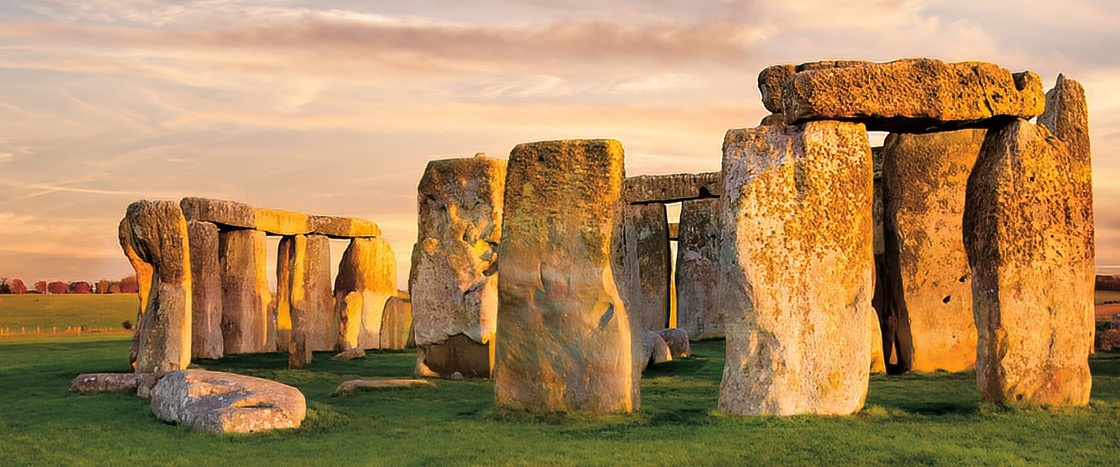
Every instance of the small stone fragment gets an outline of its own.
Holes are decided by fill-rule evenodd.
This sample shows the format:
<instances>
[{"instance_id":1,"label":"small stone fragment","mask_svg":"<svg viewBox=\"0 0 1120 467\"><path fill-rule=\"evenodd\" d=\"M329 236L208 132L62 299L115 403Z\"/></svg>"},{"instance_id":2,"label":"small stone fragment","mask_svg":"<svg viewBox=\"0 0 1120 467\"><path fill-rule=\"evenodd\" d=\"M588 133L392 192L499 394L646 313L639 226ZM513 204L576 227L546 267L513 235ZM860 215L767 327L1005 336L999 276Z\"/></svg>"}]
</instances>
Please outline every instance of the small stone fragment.
<instances>
[{"instance_id":1,"label":"small stone fragment","mask_svg":"<svg viewBox=\"0 0 1120 467\"><path fill-rule=\"evenodd\" d=\"M352 348L341 352L333 356L331 360L342 361L347 361L359 358L364 358L366 355L366 351L361 348Z\"/></svg>"},{"instance_id":2,"label":"small stone fragment","mask_svg":"<svg viewBox=\"0 0 1120 467\"><path fill-rule=\"evenodd\" d=\"M146 381L156 377L150 373L88 373L79 375L72 380L68 388L69 392L76 392L85 394L106 392L113 393L124 393L135 394L139 386Z\"/></svg>"}]
</instances>

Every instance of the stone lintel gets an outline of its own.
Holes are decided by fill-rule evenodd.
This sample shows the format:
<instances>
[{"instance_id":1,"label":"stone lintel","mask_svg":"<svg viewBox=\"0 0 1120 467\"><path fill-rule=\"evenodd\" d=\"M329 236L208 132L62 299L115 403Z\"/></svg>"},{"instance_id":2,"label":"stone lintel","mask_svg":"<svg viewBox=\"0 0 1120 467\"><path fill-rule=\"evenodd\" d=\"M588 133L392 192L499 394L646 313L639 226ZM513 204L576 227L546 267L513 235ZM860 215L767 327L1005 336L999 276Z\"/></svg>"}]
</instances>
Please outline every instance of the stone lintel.
<instances>
[{"instance_id":1,"label":"stone lintel","mask_svg":"<svg viewBox=\"0 0 1120 467\"><path fill-rule=\"evenodd\" d=\"M703 173L686 173L666 175L644 175L626 178L624 183L623 198L630 204L661 203L670 203L693 199L716 198L720 196L722 189L720 172L705 172Z\"/></svg>"},{"instance_id":2,"label":"stone lintel","mask_svg":"<svg viewBox=\"0 0 1120 467\"><path fill-rule=\"evenodd\" d=\"M371 221L358 218L311 215L292 211L257 207L234 201L212 199L193 197L186 197L179 202L187 220L212 222L219 225L224 229L234 228L260 230L272 235L288 236L293 235L322 235L332 238L380 237L381 232L379 226Z\"/></svg>"}]
</instances>

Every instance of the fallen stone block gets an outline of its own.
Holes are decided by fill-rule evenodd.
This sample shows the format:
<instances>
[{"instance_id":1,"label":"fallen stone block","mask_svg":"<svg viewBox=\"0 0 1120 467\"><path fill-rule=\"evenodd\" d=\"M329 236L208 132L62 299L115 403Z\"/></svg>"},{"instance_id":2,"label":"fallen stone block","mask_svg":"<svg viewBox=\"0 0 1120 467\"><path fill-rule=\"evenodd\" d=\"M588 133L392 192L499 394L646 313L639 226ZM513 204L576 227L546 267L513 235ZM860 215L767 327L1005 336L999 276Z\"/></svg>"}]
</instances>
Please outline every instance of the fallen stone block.
<instances>
[{"instance_id":1,"label":"fallen stone block","mask_svg":"<svg viewBox=\"0 0 1120 467\"><path fill-rule=\"evenodd\" d=\"M273 381L235 374L200 370L187 370L168 373L156 384L151 393L151 407L155 416L163 421L187 426L194 430L215 433L248 433L276 429L298 428L306 416L306 404L304 395L296 388Z\"/></svg>"},{"instance_id":2,"label":"fallen stone block","mask_svg":"<svg viewBox=\"0 0 1120 467\"><path fill-rule=\"evenodd\" d=\"M341 383L331 397L348 396L358 392L375 390L392 389L405 389L421 387L436 387L432 381L424 379L362 379L358 380L352 380Z\"/></svg>"},{"instance_id":3,"label":"fallen stone block","mask_svg":"<svg viewBox=\"0 0 1120 467\"><path fill-rule=\"evenodd\" d=\"M149 384L156 379L156 375L151 373L87 373L79 375L72 380L68 388L69 392L76 392L84 394L97 393L119 393L136 394L139 387L144 384Z\"/></svg>"},{"instance_id":4,"label":"fallen stone block","mask_svg":"<svg viewBox=\"0 0 1120 467\"><path fill-rule=\"evenodd\" d=\"M684 329L674 328L662 330L658 332L669 348L672 358L686 358L691 355L689 334Z\"/></svg>"}]
</instances>

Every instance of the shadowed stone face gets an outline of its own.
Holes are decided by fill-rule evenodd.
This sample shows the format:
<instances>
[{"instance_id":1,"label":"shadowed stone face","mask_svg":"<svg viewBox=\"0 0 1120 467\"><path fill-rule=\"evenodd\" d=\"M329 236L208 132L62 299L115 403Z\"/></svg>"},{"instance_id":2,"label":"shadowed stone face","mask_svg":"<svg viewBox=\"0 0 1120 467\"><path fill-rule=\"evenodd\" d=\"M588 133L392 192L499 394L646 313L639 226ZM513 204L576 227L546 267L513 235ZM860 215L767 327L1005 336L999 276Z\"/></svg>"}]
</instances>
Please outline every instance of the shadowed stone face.
<instances>
[{"instance_id":1,"label":"shadowed stone face","mask_svg":"<svg viewBox=\"0 0 1120 467\"><path fill-rule=\"evenodd\" d=\"M624 205L621 225L615 249L615 278L632 323L646 331L659 331L667 328L669 323L669 296L671 264L668 225L665 205L658 203L636 205Z\"/></svg>"},{"instance_id":2,"label":"shadowed stone face","mask_svg":"<svg viewBox=\"0 0 1120 467\"><path fill-rule=\"evenodd\" d=\"M985 401L1009 404L1087 405L1092 384L1087 361L1093 338L1093 210L1088 147L1078 148L1054 136L1045 128L1020 119L989 133L968 182L964 223L964 242L973 274L974 315L979 336L976 369L978 384ZM1084 105L1053 108L1054 113L1069 111ZM1057 117L1082 120L1083 116Z\"/></svg>"},{"instance_id":3,"label":"shadowed stone face","mask_svg":"<svg viewBox=\"0 0 1120 467\"><path fill-rule=\"evenodd\" d=\"M354 238L342 256L335 282L335 310L341 320L339 331L340 345L344 351L355 348L366 349L381 348L381 324L386 302L396 294L396 261L389 242L379 238Z\"/></svg>"},{"instance_id":4,"label":"shadowed stone face","mask_svg":"<svg viewBox=\"0 0 1120 467\"><path fill-rule=\"evenodd\" d=\"M724 337L724 330L717 295L721 230L720 217L720 199L686 200L681 205L676 270L677 312L677 327L685 330L692 339L704 339Z\"/></svg>"},{"instance_id":5,"label":"shadowed stone face","mask_svg":"<svg viewBox=\"0 0 1120 467\"><path fill-rule=\"evenodd\" d=\"M189 365L191 354L191 320L192 316L190 262L186 222L177 204L169 201L144 201L129 204L120 232L125 251L133 264L143 263L151 267L136 268L138 278L147 273L148 293L138 323L134 341L136 373L163 372L184 369Z\"/></svg>"},{"instance_id":6,"label":"shadowed stone face","mask_svg":"<svg viewBox=\"0 0 1120 467\"><path fill-rule=\"evenodd\" d=\"M188 224L192 282L192 352L194 358L220 358L225 353L221 327L222 305L221 263L219 257L218 227L212 223L191 221Z\"/></svg>"},{"instance_id":7,"label":"shadowed stone face","mask_svg":"<svg viewBox=\"0 0 1120 467\"><path fill-rule=\"evenodd\" d=\"M886 286L891 288L892 303L887 305L888 341L896 351L897 371L962 371L974 367L976 348L976 332L972 312L971 274L962 241L961 228L967 180L984 139L985 130L976 129L924 134L890 134L883 147L883 180L885 188L885 249L887 269L890 273Z\"/></svg>"},{"instance_id":8,"label":"shadowed stone face","mask_svg":"<svg viewBox=\"0 0 1120 467\"><path fill-rule=\"evenodd\" d=\"M531 411L632 412L638 405L637 381L633 372L634 343L628 315L614 283L611 262L611 244L614 237L624 175L622 144L613 140L573 140L520 144L511 151L506 184L501 250L495 389L498 406Z\"/></svg>"},{"instance_id":9,"label":"shadowed stone face","mask_svg":"<svg viewBox=\"0 0 1120 467\"><path fill-rule=\"evenodd\" d=\"M472 158L436 160L429 163L418 187L418 239L413 251L409 284L412 302L413 324L416 344L423 348L442 345L453 336L462 335L475 343L458 345L458 350L420 352L417 356L445 356L439 363L418 361L444 376L469 372L480 377L489 377L498 301L497 288L498 243L501 239L502 201L506 171L506 162L479 154ZM477 361L485 362L486 371L477 371Z\"/></svg>"},{"instance_id":10,"label":"shadowed stone face","mask_svg":"<svg viewBox=\"0 0 1120 467\"><path fill-rule=\"evenodd\" d=\"M871 211L873 188L872 157L863 125L838 122L813 122L800 126L773 126L729 131L724 142L723 172L724 176L720 301L726 318L727 358L719 399L719 410L734 415L850 414L862 408L867 389L870 357L869 319L871 314L873 242Z\"/></svg>"},{"instance_id":11,"label":"shadowed stone face","mask_svg":"<svg viewBox=\"0 0 1120 467\"><path fill-rule=\"evenodd\" d=\"M219 232L219 247L222 272L222 324L225 354L270 352L275 350L274 329L269 327L268 308L272 299L266 276L265 232L256 230L231 230Z\"/></svg>"}]
</instances>

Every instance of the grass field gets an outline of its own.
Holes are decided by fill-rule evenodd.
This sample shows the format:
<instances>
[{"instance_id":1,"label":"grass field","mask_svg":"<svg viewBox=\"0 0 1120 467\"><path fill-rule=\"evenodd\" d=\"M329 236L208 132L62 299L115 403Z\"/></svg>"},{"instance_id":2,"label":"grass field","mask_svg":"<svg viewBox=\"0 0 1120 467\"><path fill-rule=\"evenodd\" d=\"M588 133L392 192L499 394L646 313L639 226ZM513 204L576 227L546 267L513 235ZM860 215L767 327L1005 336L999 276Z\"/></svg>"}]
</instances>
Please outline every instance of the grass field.
<instances>
[{"instance_id":1,"label":"grass field","mask_svg":"<svg viewBox=\"0 0 1120 467\"><path fill-rule=\"evenodd\" d=\"M1095 304L1098 305L1104 304L1105 302L1116 303L1120 303L1120 291L1101 291L1097 290L1099 291L1095 291Z\"/></svg>"},{"instance_id":2,"label":"grass field","mask_svg":"<svg viewBox=\"0 0 1120 467\"><path fill-rule=\"evenodd\" d=\"M1099 353L1090 360L1094 378L1092 402L1089 408L1054 410L1008 409L981 404L973 373L873 376L865 411L848 417L733 418L714 413L725 352L721 340L696 343L693 358L669 362L650 370L642 380L643 407L639 414L598 417L509 413L494 408L492 381L436 381L436 387L363 393L341 399L329 396L340 382L357 377L410 376L416 358L413 352L372 353L363 360L336 362L319 352L309 369L287 370L285 354L238 356L194 363L198 367L261 376L296 386L308 397L308 417L300 430L227 437L198 433L158 422L143 399L118 394L78 395L65 392L70 379L82 372L126 372L129 340L126 336L86 336L65 338L0 339L0 465L149 465L314 465L337 464L380 465L552 465L888 464L1060 464L1115 463L1120 443L1120 353Z\"/></svg>"},{"instance_id":3,"label":"grass field","mask_svg":"<svg viewBox=\"0 0 1120 467\"><path fill-rule=\"evenodd\" d=\"M34 334L37 328L41 334L49 334L51 330L61 331L67 328L79 328L83 326L90 330L106 331L104 330L123 331L122 323L126 321L135 322L139 298L134 294L124 294L42 295L33 294L29 295L0 295L0 334L20 334L21 329L27 334Z\"/></svg>"}]
</instances>

